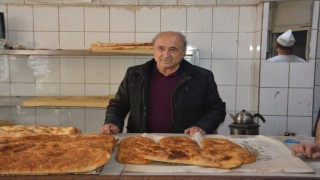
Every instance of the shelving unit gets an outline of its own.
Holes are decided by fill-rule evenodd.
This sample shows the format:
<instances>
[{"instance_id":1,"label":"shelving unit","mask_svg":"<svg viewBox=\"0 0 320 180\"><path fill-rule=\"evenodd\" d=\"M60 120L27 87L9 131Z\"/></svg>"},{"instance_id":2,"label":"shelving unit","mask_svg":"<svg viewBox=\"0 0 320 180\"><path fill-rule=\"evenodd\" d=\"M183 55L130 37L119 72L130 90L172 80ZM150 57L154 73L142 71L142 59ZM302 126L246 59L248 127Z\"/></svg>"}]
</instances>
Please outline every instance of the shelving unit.
<instances>
[{"instance_id":1,"label":"shelving unit","mask_svg":"<svg viewBox=\"0 0 320 180\"><path fill-rule=\"evenodd\" d=\"M128 50L111 50L98 52L94 52L90 50L86 49L80 50L47 50L15 49L0 49L0 55L17 56L152 56L153 54L152 50L148 49ZM42 97L40 96L36 97L28 96L23 97L13 96L0 96L0 107L11 106L24 106L24 102L36 99L38 106L51 106L55 107L60 106L68 106L65 101L62 100L64 97L60 96L60 101L59 98L51 96L46 96ZM95 100L91 100L95 98L87 96L74 96L76 97L69 96L67 101L73 105L71 106L88 107L102 107L101 103L101 99L105 99L108 104L109 96L96 96ZM199 50L188 50L185 59L195 65L199 65ZM101 105L95 105L93 104L100 104ZM37 107L36 105L32 107ZM86 105L86 101L88 105Z\"/></svg>"}]
</instances>

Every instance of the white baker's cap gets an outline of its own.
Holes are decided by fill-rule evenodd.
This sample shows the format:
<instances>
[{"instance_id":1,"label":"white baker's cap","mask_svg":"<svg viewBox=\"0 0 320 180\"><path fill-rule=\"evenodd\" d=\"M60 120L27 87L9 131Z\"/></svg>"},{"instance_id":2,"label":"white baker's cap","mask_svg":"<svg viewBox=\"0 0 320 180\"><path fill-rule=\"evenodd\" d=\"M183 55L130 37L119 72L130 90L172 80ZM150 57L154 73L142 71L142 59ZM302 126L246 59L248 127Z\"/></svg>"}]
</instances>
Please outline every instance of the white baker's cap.
<instances>
[{"instance_id":1,"label":"white baker's cap","mask_svg":"<svg viewBox=\"0 0 320 180\"><path fill-rule=\"evenodd\" d=\"M277 42L281 45L285 47L290 47L294 45L295 41L295 39L292 33L292 30L289 30L279 36L277 39Z\"/></svg>"}]
</instances>

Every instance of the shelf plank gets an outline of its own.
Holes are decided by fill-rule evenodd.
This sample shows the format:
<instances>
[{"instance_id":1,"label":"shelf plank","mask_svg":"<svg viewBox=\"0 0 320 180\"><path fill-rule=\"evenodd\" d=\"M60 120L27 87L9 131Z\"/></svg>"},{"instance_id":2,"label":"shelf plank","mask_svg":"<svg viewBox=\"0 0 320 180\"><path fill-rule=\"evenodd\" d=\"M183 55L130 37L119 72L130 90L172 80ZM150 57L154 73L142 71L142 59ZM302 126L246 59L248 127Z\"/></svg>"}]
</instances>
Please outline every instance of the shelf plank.
<instances>
[{"instance_id":1,"label":"shelf plank","mask_svg":"<svg viewBox=\"0 0 320 180\"><path fill-rule=\"evenodd\" d=\"M114 97L114 95L109 95L111 96L40 96L24 101L21 106L28 107L50 106L54 106L73 107L97 107L106 108L108 104L110 99Z\"/></svg>"},{"instance_id":2,"label":"shelf plank","mask_svg":"<svg viewBox=\"0 0 320 180\"><path fill-rule=\"evenodd\" d=\"M107 50L99 51L92 51L87 49L81 50L37 50L21 49L17 50L5 49L1 49L0 51L0 55L12 55L19 56L23 55L28 56L32 55L37 56L35 55L44 56L152 56L153 52L152 50L138 50L140 49L134 50L111 50L105 51Z\"/></svg>"},{"instance_id":3,"label":"shelf plank","mask_svg":"<svg viewBox=\"0 0 320 180\"><path fill-rule=\"evenodd\" d=\"M105 108L108 106L109 102L110 99L115 97L115 95L110 95L108 96L49 96L27 97L1 97L0 100L0 106L12 106L33 107L90 107Z\"/></svg>"}]
</instances>

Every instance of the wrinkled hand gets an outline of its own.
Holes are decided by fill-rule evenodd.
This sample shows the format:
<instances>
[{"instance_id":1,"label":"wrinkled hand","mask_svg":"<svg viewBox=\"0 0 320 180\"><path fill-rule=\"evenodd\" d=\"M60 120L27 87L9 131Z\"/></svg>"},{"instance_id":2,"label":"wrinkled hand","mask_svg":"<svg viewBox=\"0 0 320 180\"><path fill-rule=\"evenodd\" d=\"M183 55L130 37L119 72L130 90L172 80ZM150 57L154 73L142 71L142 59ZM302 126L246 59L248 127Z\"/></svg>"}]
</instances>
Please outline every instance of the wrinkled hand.
<instances>
[{"instance_id":1,"label":"wrinkled hand","mask_svg":"<svg viewBox=\"0 0 320 180\"><path fill-rule=\"evenodd\" d=\"M202 129L198 127L194 126L193 126L189 128L184 130L184 133L187 134L193 135L198 132L202 135L204 135L206 132Z\"/></svg>"},{"instance_id":2,"label":"wrinkled hand","mask_svg":"<svg viewBox=\"0 0 320 180\"><path fill-rule=\"evenodd\" d=\"M320 158L320 145L316 143L312 143L310 144L297 144L293 147L291 151L293 155L297 155L298 156L300 155L305 156L311 158Z\"/></svg>"},{"instance_id":3,"label":"wrinkled hand","mask_svg":"<svg viewBox=\"0 0 320 180\"><path fill-rule=\"evenodd\" d=\"M105 134L114 134L119 133L119 128L118 126L111 123L110 123L103 125L101 128L101 132Z\"/></svg>"}]
</instances>

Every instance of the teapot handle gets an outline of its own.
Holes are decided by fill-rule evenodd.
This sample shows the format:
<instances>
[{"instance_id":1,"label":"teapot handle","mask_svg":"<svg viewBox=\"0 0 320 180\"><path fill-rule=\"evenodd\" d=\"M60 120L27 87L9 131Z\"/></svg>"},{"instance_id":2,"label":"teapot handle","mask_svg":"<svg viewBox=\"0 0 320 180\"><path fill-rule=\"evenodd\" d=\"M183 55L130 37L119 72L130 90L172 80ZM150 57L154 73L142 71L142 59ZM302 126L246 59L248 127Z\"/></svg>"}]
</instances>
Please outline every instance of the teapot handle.
<instances>
[{"instance_id":1,"label":"teapot handle","mask_svg":"<svg viewBox=\"0 0 320 180\"><path fill-rule=\"evenodd\" d=\"M254 117L259 117L263 122L264 123L265 123L265 119L264 118L261 114L257 113L252 116Z\"/></svg>"}]
</instances>

